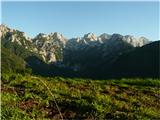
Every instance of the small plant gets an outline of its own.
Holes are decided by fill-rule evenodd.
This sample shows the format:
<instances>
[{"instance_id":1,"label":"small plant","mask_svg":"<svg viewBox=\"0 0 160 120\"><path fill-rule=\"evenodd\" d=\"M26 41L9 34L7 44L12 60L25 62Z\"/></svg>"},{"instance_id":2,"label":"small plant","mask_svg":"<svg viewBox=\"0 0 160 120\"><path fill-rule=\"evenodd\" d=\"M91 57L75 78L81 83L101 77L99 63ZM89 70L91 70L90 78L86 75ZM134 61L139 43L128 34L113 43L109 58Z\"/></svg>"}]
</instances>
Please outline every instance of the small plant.
<instances>
[{"instance_id":1,"label":"small plant","mask_svg":"<svg viewBox=\"0 0 160 120\"><path fill-rule=\"evenodd\" d=\"M1 116L2 120L6 120L11 119L11 120L20 119L28 120L33 119L61 119L63 116L63 119L159 119L160 109L159 111L160 103L158 102L159 98L157 95L159 92L158 86L160 80L152 79L132 79L110 80L93 80L74 78L50 77L32 76L20 74L8 73L2 73L2 94L1 92L2 99L2 104L1 106L2 110L2 114ZM57 110L56 103L58 107Z\"/></svg>"}]
</instances>

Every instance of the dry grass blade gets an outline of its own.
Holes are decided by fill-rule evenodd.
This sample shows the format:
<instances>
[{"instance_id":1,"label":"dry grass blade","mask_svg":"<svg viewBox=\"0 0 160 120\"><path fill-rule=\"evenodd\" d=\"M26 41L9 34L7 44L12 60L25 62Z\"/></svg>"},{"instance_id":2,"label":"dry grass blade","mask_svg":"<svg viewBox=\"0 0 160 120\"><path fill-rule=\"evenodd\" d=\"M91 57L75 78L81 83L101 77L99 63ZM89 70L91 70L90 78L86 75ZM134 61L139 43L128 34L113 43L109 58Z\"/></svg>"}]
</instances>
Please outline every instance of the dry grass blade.
<instances>
[{"instance_id":1,"label":"dry grass blade","mask_svg":"<svg viewBox=\"0 0 160 120\"><path fill-rule=\"evenodd\" d=\"M63 117L59 107L57 103L53 94L50 90L48 86L47 85L43 80L39 79L48 90L49 92L53 98L53 99L58 111L61 118L61 120L63 120Z\"/></svg>"}]
</instances>

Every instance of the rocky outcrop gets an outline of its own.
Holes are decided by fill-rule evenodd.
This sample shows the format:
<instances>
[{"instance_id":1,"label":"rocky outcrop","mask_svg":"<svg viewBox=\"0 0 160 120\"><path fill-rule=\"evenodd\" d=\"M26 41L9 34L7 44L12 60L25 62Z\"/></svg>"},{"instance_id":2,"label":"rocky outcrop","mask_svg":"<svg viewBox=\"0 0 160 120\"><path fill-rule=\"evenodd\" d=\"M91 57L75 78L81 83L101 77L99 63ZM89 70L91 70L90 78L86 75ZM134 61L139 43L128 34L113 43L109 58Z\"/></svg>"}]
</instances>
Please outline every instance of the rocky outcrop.
<instances>
[{"instance_id":1,"label":"rocky outcrop","mask_svg":"<svg viewBox=\"0 0 160 120\"><path fill-rule=\"evenodd\" d=\"M119 34L115 34L111 35L104 33L99 36L97 36L93 33L89 33L84 35L83 37L73 38L68 40L61 34L56 32L48 34L41 33L36 36L37 37L31 38L27 37L27 35L23 32L13 29L8 28L6 25L0 25L0 30L1 30L0 34L1 40L2 40L4 44L8 42L17 43L17 44L34 53L38 54L42 57L45 62L50 63L61 61L65 61L63 60L67 57L65 56L70 56L69 59L74 59L72 60L79 59L79 57L89 56L86 54L91 54L94 55L98 53L102 56L104 57L108 56L109 58L112 56L119 54L128 49L135 47L140 47L150 42L149 41L149 40L143 37L137 38L134 37L129 35L124 36ZM77 57L74 56L76 55Z\"/></svg>"},{"instance_id":2,"label":"rocky outcrop","mask_svg":"<svg viewBox=\"0 0 160 120\"><path fill-rule=\"evenodd\" d=\"M62 60L62 58L63 48L65 47L66 39L62 34L56 32L54 33L48 34L48 35L41 33L36 36L33 40L33 44L36 45L40 55L43 57L44 61L48 62L49 63L58 61Z\"/></svg>"},{"instance_id":3,"label":"rocky outcrop","mask_svg":"<svg viewBox=\"0 0 160 120\"><path fill-rule=\"evenodd\" d=\"M36 36L35 38L31 38L27 37L27 35L23 32L13 29L11 29L5 25L1 24L3 25L0 25L0 36L3 44L9 43L9 42L13 43L17 43L18 45L22 46L26 49L34 53L38 54L42 57L45 62L49 63L58 61L63 59L62 58L63 48L64 48L66 43L66 39L63 35L56 32L55 33L47 34L49 35L41 33Z\"/></svg>"},{"instance_id":4,"label":"rocky outcrop","mask_svg":"<svg viewBox=\"0 0 160 120\"><path fill-rule=\"evenodd\" d=\"M136 38L132 36L128 35L124 36L119 34L115 34L111 35L105 33L97 37L96 35L92 33L87 33L89 34L85 34L84 37L80 38L74 38L67 41L64 51L63 59L65 64L73 67L78 65L79 67L77 68L81 69L92 68L92 67L100 64L101 61L101 65L104 62L108 64L108 65L115 61L119 56L125 52L132 50L136 47L140 47L150 42L149 41L149 40L143 37L139 38Z\"/></svg>"},{"instance_id":5,"label":"rocky outcrop","mask_svg":"<svg viewBox=\"0 0 160 120\"><path fill-rule=\"evenodd\" d=\"M31 38L27 37L27 35L23 32L13 29L8 28L7 26L2 24L1 26L0 24L0 31L1 29L0 36L3 43L9 43L7 42L17 43L17 44L22 46L30 51L35 52L37 51L36 46L33 45L32 42Z\"/></svg>"},{"instance_id":6,"label":"rocky outcrop","mask_svg":"<svg viewBox=\"0 0 160 120\"><path fill-rule=\"evenodd\" d=\"M116 44L118 48L118 44L123 41L124 42L128 43L129 44L134 47L140 47L150 42L149 41L148 39L143 37L137 38L134 37L129 35L123 36L119 34L115 34L111 35L104 33L97 37L96 35L92 33L87 33L89 34L85 34L84 37L80 38L81 37L75 38L73 38L67 41L65 49L71 49L75 50L79 49L83 49L87 47L100 46L106 44L110 44L112 47L112 44ZM114 47L116 47L115 45Z\"/></svg>"}]
</instances>

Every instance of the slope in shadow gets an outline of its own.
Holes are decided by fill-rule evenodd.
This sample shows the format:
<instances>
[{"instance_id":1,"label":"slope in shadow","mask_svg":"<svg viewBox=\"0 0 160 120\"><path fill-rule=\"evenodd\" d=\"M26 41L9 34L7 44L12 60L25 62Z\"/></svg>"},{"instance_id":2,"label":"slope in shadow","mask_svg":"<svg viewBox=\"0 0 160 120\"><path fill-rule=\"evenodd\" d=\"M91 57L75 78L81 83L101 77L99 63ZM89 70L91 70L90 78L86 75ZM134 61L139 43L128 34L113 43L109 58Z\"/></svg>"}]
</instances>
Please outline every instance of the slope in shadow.
<instances>
[{"instance_id":1,"label":"slope in shadow","mask_svg":"<svg viewBox=\"0 0 160 120\"><path fill-rule=\"evenodd\" d=\"M106 74L105 77L110 77L114 78L121 77L144 77L159 78L160 76L160 67L159 56L160 50L159 52L160 45L160 41L156 41L139 48L136 48L136 49L132 51L122 55L114 62L112 64L108 70L106 70Z\"/></svg>"}]
</instances>

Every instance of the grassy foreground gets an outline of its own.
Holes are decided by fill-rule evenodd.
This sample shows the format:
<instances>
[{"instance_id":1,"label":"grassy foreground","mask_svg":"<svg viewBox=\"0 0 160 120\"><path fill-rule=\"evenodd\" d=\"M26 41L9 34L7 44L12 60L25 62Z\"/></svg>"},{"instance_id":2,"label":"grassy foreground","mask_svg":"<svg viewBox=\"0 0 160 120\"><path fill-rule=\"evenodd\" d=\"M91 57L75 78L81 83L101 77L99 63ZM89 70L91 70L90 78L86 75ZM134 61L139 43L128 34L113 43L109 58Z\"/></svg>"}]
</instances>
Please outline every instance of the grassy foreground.
<instances>
[{"instance_id":1,"label":"grassy foreground","mask_svg":"<svg viewBox=\"0 0 160 120\"><path fill-rule=\"evenodd\" d=\"M54 99L55 99L60 109L63 119L95 119L99 120L104 119L141 119L160 119L160 80L156 79L132 79L110 80L97 80L81 79L77 78L73 79L69 78L55 77L51 78L31 76L27 75L23 76L20 74L2 74L1 91L1 120L28 120L32 119L41 120L55 119L56 120L61 119L60 115L55 104ZM54 97L50 95L53 93Z\"/></svg>"}]
</instances>

